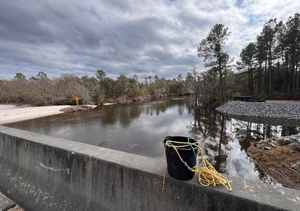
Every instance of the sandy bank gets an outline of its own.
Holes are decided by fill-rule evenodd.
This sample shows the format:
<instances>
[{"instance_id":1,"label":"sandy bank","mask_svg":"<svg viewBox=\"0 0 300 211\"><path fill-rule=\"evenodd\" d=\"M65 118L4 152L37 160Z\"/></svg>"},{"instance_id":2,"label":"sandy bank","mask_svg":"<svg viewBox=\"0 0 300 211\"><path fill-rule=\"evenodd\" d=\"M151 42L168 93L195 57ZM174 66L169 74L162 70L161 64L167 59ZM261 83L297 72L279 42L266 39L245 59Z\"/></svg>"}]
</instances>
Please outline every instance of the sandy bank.
<instances>
[{"instance_id":1,"label":"sandy bank","mask_svg":"<svg viewBox=\"0 0 300 211\"><path fill-rule=\"evenodd\" d=\"M0 125L15 122L32 119L47 116L54 115L62 113L61 109L67 108L71 106L67 105L55 106L42 106L38 107L26 106L6 105L0 104Z\"/></svg>"}]
</instances>

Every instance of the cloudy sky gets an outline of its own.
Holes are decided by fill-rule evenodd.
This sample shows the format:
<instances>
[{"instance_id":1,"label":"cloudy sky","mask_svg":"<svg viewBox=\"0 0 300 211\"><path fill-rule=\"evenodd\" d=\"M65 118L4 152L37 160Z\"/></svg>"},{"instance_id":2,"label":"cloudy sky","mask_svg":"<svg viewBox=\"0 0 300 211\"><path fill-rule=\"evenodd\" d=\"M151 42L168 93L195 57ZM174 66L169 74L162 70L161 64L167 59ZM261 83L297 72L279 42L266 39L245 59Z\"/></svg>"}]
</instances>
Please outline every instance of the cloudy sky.
<instances>
[{"instance_id":1,"label":"cloudy sky","mask_svg":"<svg viewBox=\"0 0 300 211\"><path fill-rule=\"evenodd\" d=\"M201 59L197 57L197 47L202 39L206 37L214 25L220 23L225 25L232 33L227 43L227 52L237 61L242 48L255 39L260 32L264 23L273 17L286 22L289 17L300 11L300 1L296 0L88 0L84 1L72 0L1 0L0 13L0 79L8 80L14 77L19 71L29 77L34 76L41 71L45 73L51 78L58 77L65 72L79 76L95 76L95 72L100 69L104 70L108 77L115 78L122 74L131 77L136 73L141 81L147 76L157 76L170 79L175 78L180 74L184 75L195 66L199 70L205 70Z\"/></svg>"}]
</instances>

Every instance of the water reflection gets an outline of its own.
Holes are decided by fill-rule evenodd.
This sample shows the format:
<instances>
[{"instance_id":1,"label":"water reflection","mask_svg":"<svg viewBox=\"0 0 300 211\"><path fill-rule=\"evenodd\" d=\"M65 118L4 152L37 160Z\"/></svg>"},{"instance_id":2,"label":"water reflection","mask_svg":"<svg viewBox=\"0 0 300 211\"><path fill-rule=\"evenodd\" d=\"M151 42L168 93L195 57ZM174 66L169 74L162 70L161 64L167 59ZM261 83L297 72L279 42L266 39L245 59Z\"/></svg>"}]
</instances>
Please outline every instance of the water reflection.
<instances>
[{"instance_id":1,"label":"water reflection","mask_svg":"<svg viewBox=\"0 0 300 211\"><path fill-rule=\"evenodd\" d=\"M212 110L203 109L195 108L191 108L189 111L194 119L193 118L193 122L190 126L190 132L196 140L201 140L206 155L208 160L215 166L216 170L220 172L224 172L228 173L226 166L227 153L226 153L229 149L228 142L230 138L226 132L226 122L229 119L223 115Z\"/></svg>"},{"instance_id":2,"label":"water reflection","mask_svg":"<svg viewBox=\"0 0 300 211\"><path fill-rule=\"evenodd\" d=\"M136 103L124 106L118 105L101 107L88 111L76 113L56 115L32 120L9 124L7 126L63 138L94 145L152 157L163 158L163 146L162 141L165 136L188 136L200 142L204 149L206 157L215 167L220 172L253 180L269 180L268 176L261 173L247 155L247 150L252 142L272 137L276 138L299 133L299 126L288 126L274 125L266 123L258 123L227 117L213 110L206 110L193 107L192 98L174 98L172 99L146 103Z\"/></svg>"}]
</instances>

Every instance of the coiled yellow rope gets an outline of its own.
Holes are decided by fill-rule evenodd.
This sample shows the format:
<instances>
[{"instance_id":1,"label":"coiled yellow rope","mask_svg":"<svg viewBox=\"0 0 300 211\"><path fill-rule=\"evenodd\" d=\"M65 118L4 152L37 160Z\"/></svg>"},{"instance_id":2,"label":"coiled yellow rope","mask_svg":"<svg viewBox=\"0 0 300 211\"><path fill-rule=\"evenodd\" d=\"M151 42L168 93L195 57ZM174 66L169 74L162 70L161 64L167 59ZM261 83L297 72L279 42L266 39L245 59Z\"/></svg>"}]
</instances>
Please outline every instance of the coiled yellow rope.
<instances>
[{"instance_id":1,"label":"coiled yellow rope","mask_svg":"<svg viewBox=\"0 0 300 211\"><path fill-rule=\"evenodd\" d=\"M230 192L232 189L230 182L227 178L215 170L215 169L210 163L207 159L204 158L204 154L202 149L198 142L193 143L187 142L180 142L169 140L168 139L165 143L164 152L165 163L164 168L164 177L162 187L162 192L164 192L166 179L166 147L171 147L174 149L182 163L187 166L188 169L194 172L198 175L198 181L202 186L206 186L213 185L214 187L217 185L221 185L225 186ZM195 167L189 167L184 160L183 160L178 151L177 148L188 147L190 147L189 146L193 148L193 146L199 148L200 153L202 162L202 166L200 169L197 164ZM173 144L175 142L176 146Z\"/></svg>"}]
</instances>

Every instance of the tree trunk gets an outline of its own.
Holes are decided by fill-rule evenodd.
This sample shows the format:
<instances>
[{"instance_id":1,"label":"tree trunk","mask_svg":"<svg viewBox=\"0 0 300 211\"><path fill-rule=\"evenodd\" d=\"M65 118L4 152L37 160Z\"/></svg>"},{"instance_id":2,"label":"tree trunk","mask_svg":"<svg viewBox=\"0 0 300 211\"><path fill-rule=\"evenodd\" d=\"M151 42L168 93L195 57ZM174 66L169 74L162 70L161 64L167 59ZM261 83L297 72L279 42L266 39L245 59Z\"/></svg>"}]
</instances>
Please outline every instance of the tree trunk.
<instances>
[{"instance_id":1,"label":"tree trunk","mask_svg":"<svg viewBox=\"0 0 300 211\"><path fill-rule=\"evenodd\" d=\"M272 74L272 58L271 49L269 49L269 53L267 54L269 54L268 63L268 78L269 76L268 83L268 93L269 91L268 96L270 98L272 98L272 91L273 87L272 89L273 84L272 84L273 82L272 77L273 79Z\"/></svg>"},{"instance_id":2,"label":"tree trunk","mask_svg":"<svg viewBox=\"0 0 300 211\"><path fill-rule=\"evenodd\" d=\"M221 64L220 63L222 62L219 62L219 69L218 67L219 71L219 75L220 79L219 77L221 91L222 103L226 102L225 101L224 92L223 80L223 76L221 68Z\"/></svg>"},{"instance_id":3,"label":"tree trunk","mask_svg":"<svg viewBox=\"0 0 300 211\"><path fill-rule=\"evenodd\" d=\"M259 63L258 74L258 79L257 92L259 96L261 94L262 84L262 65L263 64Z\"/></svg>"}]
</instances>

